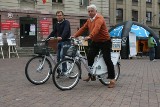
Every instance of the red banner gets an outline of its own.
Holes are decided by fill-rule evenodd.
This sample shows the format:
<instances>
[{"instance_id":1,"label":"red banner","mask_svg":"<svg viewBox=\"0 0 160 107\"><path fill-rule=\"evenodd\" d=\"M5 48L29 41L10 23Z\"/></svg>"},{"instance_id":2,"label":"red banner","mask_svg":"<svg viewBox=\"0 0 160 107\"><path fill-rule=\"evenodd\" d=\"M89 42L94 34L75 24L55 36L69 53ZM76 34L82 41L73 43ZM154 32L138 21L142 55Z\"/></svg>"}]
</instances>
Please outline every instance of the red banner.
<instances>
[{"instance_id":1,"label":"red banner","mask_svg":"<svg viewBox=\"0 0 160 107\"><path fill-rule=\"evenodd\" d=\"M48 37L49 33L50 32L42 32L41 31L42 35L47 35Z\"/></svg>"},{"instance_id":2,"label":"red banner","mask_svg":"<svg viewBox=\"0 0 160 107\"><path fill-rule=\"evenodd\" d=\"M19 28L20 27L18 22L17 24L15 20L6 20L6 21L1 23L1 29L4 30L11 30L11 28Z\"/></svg>"},{"instance_id":3,"label":"red banner","mask_svg":"<svg viewBox=\"0 0 160 107\"><path fill-rule=\"evenodd\" d=\"M1 23L1 29L4 30L11 30L11 24L9 23Z\"/></svg>"},{"instance_id":4,"label":"red banner","mask_svg":"<svg viewBox=\"0 0 160 107\"><path fill-rule=\"evenodd\" d=\"M51 22L52 21L45 20L40 20L40 24L49 24L50 26Z\"/></svg>"},{"instance_id":5,"label":"red banner","mask_svg":"<svg viewBox=\"0 0 160 107\"><path fill-rule=\"evenodd\" d=\"M48 0L42 0L42 1L44 5L47 1Z\"/></svg>"},{"instance_id":6,"label":"red banner","mask_svg":"<svg viewBox=\"0 0 160 107\"><path fill-rule=\"evenodd\" d=\"M11 23L11 24L16 22L13 20L6 20L6 23Z\"/></svg>"},{"instance_id":7,"label":"red banner","mask_svg":"<svg viewBox=\"0 0 160 107\"><path fill-rule=\"evenodd\" d=\"M49 33L49 25L52 23L50 21L46 20L40 20L40 24L41 34L43 35L47 35L48 37Z\"/></svg>"},{"instance_id":8,"label":"red banner","mask_svg":"<svg viewBox=\"0 0 160 107\"><path fill-rule=\"evenodd\" d=\"M19 23L12 23L12 28L19 28L19 26L20 28Z\"/></svg>"}]
</instances>

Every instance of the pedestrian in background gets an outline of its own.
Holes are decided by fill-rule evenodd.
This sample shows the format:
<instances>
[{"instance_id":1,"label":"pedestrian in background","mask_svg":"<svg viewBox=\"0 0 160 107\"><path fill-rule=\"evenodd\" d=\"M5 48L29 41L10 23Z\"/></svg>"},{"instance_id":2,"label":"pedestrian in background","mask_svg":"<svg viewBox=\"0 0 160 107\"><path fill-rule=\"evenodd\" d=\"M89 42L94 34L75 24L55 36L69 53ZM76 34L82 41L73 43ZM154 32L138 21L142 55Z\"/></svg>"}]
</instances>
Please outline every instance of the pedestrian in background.
<instances>
[{"instance_id":1,"label":"pedestrian in background","mask_svg":"<svg viewBox=\"0 0 160 107\"><path fill-rule=\"evenodd\" d=\"M152 34L149 34L148 42L149 52L149 57L150 61L155 61L155 46L156 42L155 44L153 36Z\"/></svg>"}]
</instances>

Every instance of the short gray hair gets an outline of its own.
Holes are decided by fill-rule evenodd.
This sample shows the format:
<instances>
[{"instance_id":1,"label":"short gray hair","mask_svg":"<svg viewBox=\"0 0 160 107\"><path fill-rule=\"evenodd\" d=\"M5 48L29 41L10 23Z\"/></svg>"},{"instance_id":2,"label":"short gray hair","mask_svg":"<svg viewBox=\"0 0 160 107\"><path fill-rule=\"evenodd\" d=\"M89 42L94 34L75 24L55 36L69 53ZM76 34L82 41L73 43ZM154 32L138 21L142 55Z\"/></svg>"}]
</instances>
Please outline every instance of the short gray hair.
<instances>
[{"instance_id":1,"label":"short gray hair","mask_svg":"<svg viewBox=\"0 0 160 107\"><path fill-rule=\"evenodd\" d=\"M90 4L92 5L87 6L87 10L90 8L97 10L97 8L94 4Z\"/></svg>"}]
</instances>

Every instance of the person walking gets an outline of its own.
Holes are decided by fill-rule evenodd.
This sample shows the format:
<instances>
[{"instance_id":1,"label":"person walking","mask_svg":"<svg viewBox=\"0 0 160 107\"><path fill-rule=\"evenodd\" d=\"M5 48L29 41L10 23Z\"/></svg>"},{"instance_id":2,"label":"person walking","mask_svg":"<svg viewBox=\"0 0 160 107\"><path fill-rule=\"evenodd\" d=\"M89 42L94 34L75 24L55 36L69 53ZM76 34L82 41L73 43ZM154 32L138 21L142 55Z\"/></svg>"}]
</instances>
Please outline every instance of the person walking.
<instances>
[{"instance_id":1,"label":"person walking","mask_svg":"<svg viewBox=\"0 0 160 107\"><path fill-rule=\"evenodd\" d=\"M90 34L84 38L86 39L85 40L90 40L92 41L89 47L87 58L88 60L88 65L91 68L94 62L94 59L101 49L106 66L107 64L108 74L108 79L110 79L110 85L109 83L108 88L112 88L115 87L115 75L114 66L111 60L111 40L106 24L104 17L98 13L97 12L97 8L94 4L90 4L92 5L87 6L88 14L90 18L88 18L86 22L72 37L76 38L77 37L81 35L85 30L89 30ZM91 78L92 81L96 80L95 76L91 77L91 74L88 74L88 77L83 80L88 82Z\"/></svg>"},{"instance_id":2,"label":"person walking","mask_svg":"<svg viewBox=\"0 0 160 107\"><path fill-rule=\"evenodd\" d=\"M155 61L154 57L155 59L155 44L157 44L153 41L155 41L152 34L149 34L148 42L149 52L149 57L150 61Z\"/></svg>"}]
</instances>

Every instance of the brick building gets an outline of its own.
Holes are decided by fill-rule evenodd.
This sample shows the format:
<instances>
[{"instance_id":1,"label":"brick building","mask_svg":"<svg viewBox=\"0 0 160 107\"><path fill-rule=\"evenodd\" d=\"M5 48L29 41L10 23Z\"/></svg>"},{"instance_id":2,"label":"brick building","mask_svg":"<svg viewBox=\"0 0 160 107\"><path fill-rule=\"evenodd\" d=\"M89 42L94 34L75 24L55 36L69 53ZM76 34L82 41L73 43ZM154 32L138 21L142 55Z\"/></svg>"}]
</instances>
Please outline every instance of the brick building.
<instances>
[{"instance_id":1,"label":"brick building","mask_svg":"<svg viewBox=\"0 0 160 107\"><path fill-rule=\"evenodd\" d=\"M107 24L109 24L109 1L107 0L48 0L44 5L42 1L43 0L0 0L0 24L1 22L0 31L2 33L4 33L4 40L6 37L6 33L10 32L14 33L16 40L17 46L20 47L33 47L33 44L38 40L47 37L50 32L52 31L54 23L56 22L56 18L55 14L57 10L62 10L65 14L65 18L70 21L72 34L81 26L82 26L88 17L88 12L87 14L86 6L90 4L95 4L97 7L99 12L104 15L104 16L106 20ZM86 35L88 34L83 34Z\"/></svg>"},{"instance_id":2,"label":"brick building","mask_svg":"<svg viewBox=\"0 0 160 107\"><path fill-rule=\"evenodd\" d=\"M153 29L156 33L160 35L160 0L110 0L110 25L112 26L122 22L130 20L132 21L136 21L138 22L146 25Z\"/></svg>"}]
</instances>

